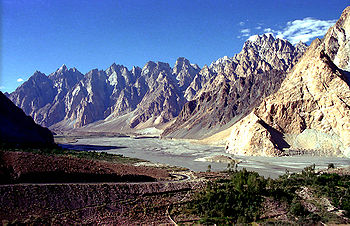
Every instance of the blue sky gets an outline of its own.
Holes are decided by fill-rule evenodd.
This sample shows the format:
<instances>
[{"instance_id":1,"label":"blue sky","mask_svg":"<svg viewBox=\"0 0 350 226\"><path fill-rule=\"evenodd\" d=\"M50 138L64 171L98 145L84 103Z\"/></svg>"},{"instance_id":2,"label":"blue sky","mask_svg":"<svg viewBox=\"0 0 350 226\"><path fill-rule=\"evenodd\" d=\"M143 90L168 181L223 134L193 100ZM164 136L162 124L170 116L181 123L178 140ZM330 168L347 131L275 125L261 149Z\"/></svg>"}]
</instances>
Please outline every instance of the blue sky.
<instances>
[{"instance_id":1,"label":"blue sky","mask_svg":"<svg viewBox=\"0 0 350 226\"><path fill-rule=\"evenodd\" d=\"M202 67L223 56L232 56L240 51L245 40L252 35L272 32L276 36L287 39L295 43L301 40L308 42L318 36L323 36L324 32L338 19L343 9L349 4L349 0L295 0L291 1L281 0L262 1L262 0L231 1L217 0L62 0L1 0L1 41L0 90L10 92L26 80L37 70L47 74L53 72L63 64L69 67L75 67L84 74L94 68L105 69L113 63L122 64L130 68L134 65L142 67L148 60L168 62L172 67L178 57L183 56Z\"/></svg>"}]
</instances>

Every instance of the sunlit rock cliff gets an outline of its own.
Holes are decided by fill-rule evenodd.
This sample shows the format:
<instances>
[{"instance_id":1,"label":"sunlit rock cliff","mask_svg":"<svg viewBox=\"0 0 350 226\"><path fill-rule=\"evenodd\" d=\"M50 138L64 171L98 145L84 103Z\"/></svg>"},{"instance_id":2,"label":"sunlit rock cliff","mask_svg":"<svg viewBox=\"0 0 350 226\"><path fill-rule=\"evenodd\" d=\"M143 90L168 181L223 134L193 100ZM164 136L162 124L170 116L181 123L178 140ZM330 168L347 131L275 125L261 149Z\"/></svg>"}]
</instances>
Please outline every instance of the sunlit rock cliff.
<instances>
[{"instance_id":1,"label":"sunlit rock cliff","mask_svg":"<svg viewBox=\"0 0 350 226\"><path fill-rule=\"evenodd\" d=\"M232 132L227 144L228 152L235 154L254 155L281 155L287 153L289 149L327 155L343 155L350 156L350 90L349 85L350 57L350 7L347 7L335 25L330 28L322 40L314 40L304 55L286 77L278 91L265 99L246 117L232 127Z\"/></svg>"}]
</instances>

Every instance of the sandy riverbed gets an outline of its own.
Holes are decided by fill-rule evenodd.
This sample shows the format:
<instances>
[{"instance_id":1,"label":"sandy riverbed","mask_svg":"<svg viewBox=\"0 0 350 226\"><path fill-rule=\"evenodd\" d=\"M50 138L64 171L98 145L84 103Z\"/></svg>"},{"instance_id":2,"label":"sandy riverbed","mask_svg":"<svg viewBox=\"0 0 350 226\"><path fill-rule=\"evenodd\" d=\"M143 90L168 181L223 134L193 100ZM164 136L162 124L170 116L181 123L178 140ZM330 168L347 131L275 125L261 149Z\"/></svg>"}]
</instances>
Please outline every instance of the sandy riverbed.
<instances>
[{"instance_id":1,"label":"sandy riverbed","mask_svg":"<svg viewBox=\"0 0 350 226\"><path fill-rule=\"evenodd\" d=\"M207 157L226 155L240 161L239 168L245 167L249 170L253 170L258 172L266 177L276 177L283 174L287 170L291 172L297 172L310 165L316 164L316 168L326 168L329 163L333 163L336 167L350 166L350 158L330 157L304 156L272 157L263 157L231 156L226 153L223 147L218 147L200 144L194 144L186 141L166 140L155 138L150 138L136 139L128 137L90 137L88 138L78 138L74 144L78 147L84 147L83 149L90 150L82 145L98 145L119 147L121 148L113 148L105 150L100 150L110 153L121 154L128 157L134 157L147 160L156 163L174 165L188 168L195 171L206 171L211 164L211 170L218 171L227 169L227 164L225 161L221 163L206 161Z\"/></svg>"}]
</instances>

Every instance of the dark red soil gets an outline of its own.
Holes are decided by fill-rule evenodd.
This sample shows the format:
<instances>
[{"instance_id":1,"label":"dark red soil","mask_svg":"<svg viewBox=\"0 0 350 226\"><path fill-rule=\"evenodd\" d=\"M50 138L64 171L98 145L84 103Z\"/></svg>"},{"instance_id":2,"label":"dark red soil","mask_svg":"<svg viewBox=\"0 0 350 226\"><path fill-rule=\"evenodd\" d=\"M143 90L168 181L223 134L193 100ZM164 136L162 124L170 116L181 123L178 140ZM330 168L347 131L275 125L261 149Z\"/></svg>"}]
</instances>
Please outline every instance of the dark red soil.
<instances>
[{"instance_id":1,"label":"dark red soil","mask_svg":"<svg viewBox=\"0 0 350 226\"><path fill-rule=\"evenodd\" d=\"M166 170L142 166L137 166L100 161L76 158L75 157L53 156L36 154L25 152L10 152L0 151L0 184L15 183L44 183L67 182L103 182L146 181L151 181L164 180L169 178L169 174Z\"/></svg>"}]
</instances>

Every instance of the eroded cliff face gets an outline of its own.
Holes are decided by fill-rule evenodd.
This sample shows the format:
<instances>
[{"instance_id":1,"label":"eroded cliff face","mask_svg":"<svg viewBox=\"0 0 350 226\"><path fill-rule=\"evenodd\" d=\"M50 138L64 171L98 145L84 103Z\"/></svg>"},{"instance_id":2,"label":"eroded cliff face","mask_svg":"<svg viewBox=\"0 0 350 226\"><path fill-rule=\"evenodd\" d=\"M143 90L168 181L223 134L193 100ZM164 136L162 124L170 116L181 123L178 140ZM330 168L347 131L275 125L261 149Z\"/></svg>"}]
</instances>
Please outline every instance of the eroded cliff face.
<instances>
[{"instance_id":1,"label":"eroded cliff face","mask_svg":"<svg viewBox=\"0 0 350 226\"><path fill-rule=\"evenodd\" d=\"M175 74L173 74L169 64L157 62L158 63L148 62L143 69L141 77L143 78L147 87L147 91L141 101L137 106L135 111L133 113L134 117L130 120L130 125L132 128L140 124L149 121L147 125L156 125L167 122L178 115L185 101L183 95L179 86L178 86ZM181 70L177 71L181 73Z\"/></svg>"},{"instance_id":2,"label":"eroded cliff face","mask_svg":"<svg viewBox=\"0 0 350 226\"><path fill-rule=\"evenodd\" d=\"M327 33L322 40L316 39L283 82L279 91L268 97L256 108L252 112L249 117L257 120L246 118L232 127L232 133L227 144L227 148L230 153L252 155L281 155L287 149L305 150L328 155L338 155L343 154L349 156L350 152L350 92L348 75L349 71L349 53L350 7L347 7L338 21ZM246 136L244 132L248 126L255 136ZM259 132L262 124L267 127ZM255 143L260 139L259 146ZM277 143L286 144L281 146ZM275 133L279 134L276 138Z\"/></svg>"},{"instance_id":3,"label":"eroded cliff face","mask_svg":"<svg viewBox=\"0 0 350 226\"><path fill-rule=\"evenodd\" d=\"M96 69L89 72L85 75L83 80L78 83L65 97L66 109L66 114L65 118L63 122L69 127L81 127L92 122L103 119L105 115L104 113L108 107L109 99L111 92L111 88L106 81L107 81L107 74L103 71L99 71Z\"/></svg>"},{"instance_id":4,"label":"eroded cliff face","mask_svg":"<svg viewBox=\"0 0 350 226\"><path fill-rule=\"evenodd\" d=\"M211 64L209 67L205 66L194 78L192 82L185 92L185 96L189 101L184 107L174 123L166 129L162 135L167 137L184 138L193 138L195 139L207 137L230 126L248 114L255 107L259 105L264 98L278 90L287 73L293 66L305 51L307 45L300 43L294 46L285 40L276 39L270 34L259 36L255 36L245 43L240 53L231 58L227 57L221 58Z\"/></svg>"}]
</instances>

